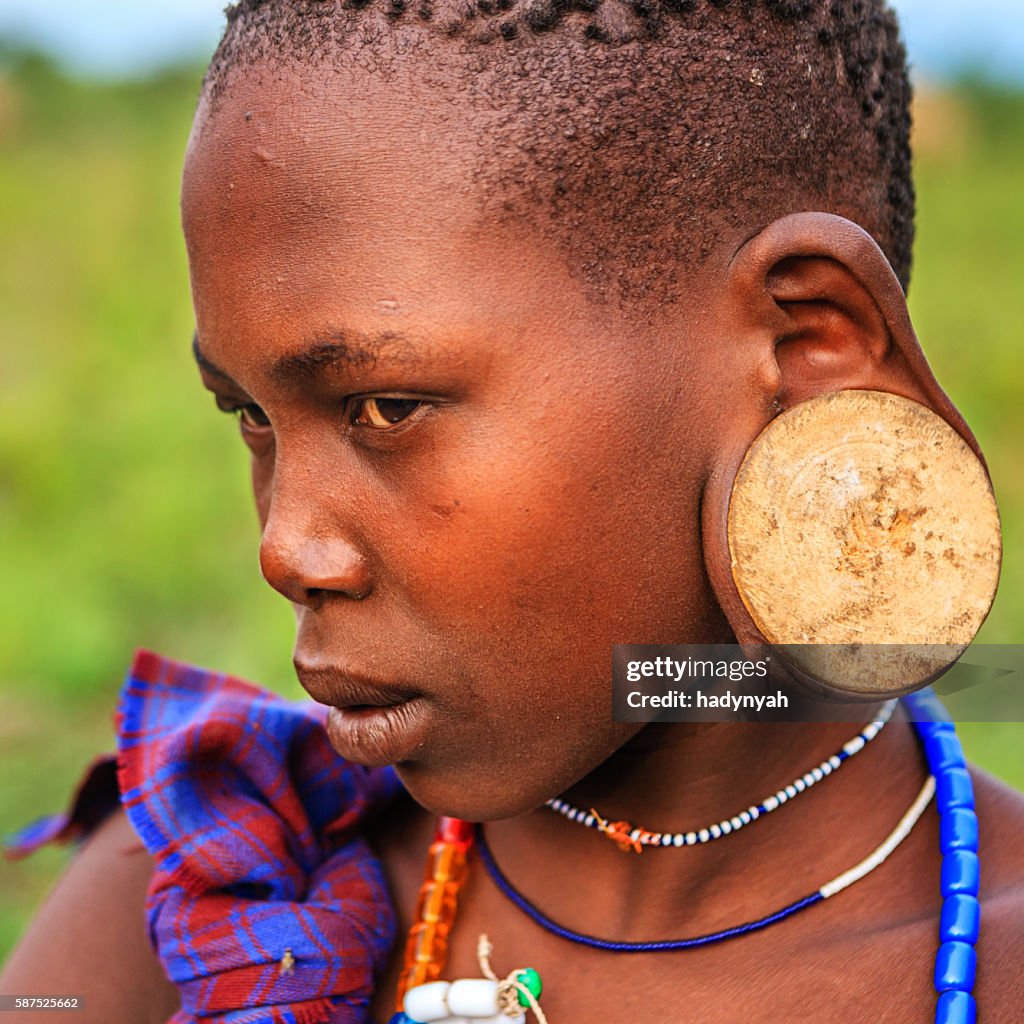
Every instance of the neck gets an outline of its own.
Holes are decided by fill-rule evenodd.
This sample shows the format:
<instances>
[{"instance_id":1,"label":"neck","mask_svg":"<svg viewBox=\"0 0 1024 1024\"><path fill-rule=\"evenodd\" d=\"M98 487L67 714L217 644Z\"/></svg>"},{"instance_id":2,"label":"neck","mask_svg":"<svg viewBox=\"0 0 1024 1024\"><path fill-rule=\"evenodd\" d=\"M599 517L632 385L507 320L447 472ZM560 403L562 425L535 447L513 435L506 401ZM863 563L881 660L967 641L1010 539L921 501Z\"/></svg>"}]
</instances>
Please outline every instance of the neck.
<instances>
[{"instance_id":1,"label":"neck","mask_svg":"<svg viewBox=\"0 0 1024 1024\"><path fill-rule=\"evenodd\" d=\"M898 707L889 724L856 758L795 799L736 832L703 845L680 848L648 848L641 854L621 851L610 838L543 808L530 814L487 825L486 836L496 859L514 885L557 922L591 935L634 941L676 938L739 924L808 894L864 857L892 830L920 788L926 773L913 731ZM603 818L658 832L685 832L700 829L746 810L838 751L859 729L853 724L733 723L698 725L652 725L563 796L582 809L595 808Z\"/></svg>"}]
</instances>

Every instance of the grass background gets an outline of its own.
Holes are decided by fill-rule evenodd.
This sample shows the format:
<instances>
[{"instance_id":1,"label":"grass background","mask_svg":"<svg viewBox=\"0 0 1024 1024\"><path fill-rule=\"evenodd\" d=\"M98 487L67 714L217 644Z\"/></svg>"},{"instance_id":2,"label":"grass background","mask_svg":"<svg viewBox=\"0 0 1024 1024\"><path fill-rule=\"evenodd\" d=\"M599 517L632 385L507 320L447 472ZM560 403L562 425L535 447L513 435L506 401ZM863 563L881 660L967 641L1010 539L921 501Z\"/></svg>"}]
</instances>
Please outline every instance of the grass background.
<instances>
[{"instance_id":1,"label":"grass background","mask_svg":"<svg viewBox=\"0 0 1024 1024\"><path fill-rule=\"evenodd\" d=\"M39 57L7 54L0 80L0 524L0 833L65 804L69 788L93 753L110 748L112 701L134 647L144 646L254 679L289 695L301 695L290 670L291 616L285 604L260 582L256 560L257 527L248 496L247 465L233 426L200 390L188 351L192 323L185 261L177 221L178 174L201 72L192 67L143 81L115 84L69 80ZM923 94L918 109L919 244L910 304L921 338L941 380L976 432L988 456L1004 518L1006 549L1001 593L980 641L1018 643L1024 618L1024 473L1022 466L1024 304L1019 292L1024 275L1024 97L966 81L951 91ZM19 865L0 864L0 960L67 858L63 851L46 849ZM1024 726L1004 723L963 728L970 756L1018 786L1024 786Z\"/></svg>"}]
</instances>

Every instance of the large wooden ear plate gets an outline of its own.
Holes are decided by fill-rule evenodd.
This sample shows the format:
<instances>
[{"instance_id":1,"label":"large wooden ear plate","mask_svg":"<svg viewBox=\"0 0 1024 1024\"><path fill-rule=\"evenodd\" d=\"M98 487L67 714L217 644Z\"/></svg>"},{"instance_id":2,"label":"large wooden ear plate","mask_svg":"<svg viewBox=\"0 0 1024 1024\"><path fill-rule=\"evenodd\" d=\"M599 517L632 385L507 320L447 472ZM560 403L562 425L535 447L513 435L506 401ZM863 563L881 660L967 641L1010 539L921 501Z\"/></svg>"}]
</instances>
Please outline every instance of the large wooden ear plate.
<instances>
[{"instance_id":1,"label":"large wooden ear plate","mask_svg":"<svg viewBox=\"0 0 1024 1024\"><path fill-rule=\"evenodd\" d=\"M960 435L941 418L919 403L887 393L855 390L826 394L791 408L774 419L753 442L737 472L729 500L727 530L732 580L757 629L799 672L837 692L864 696L907 692L937 677L936 649L947 651L943 668L957 658L976 635L994 600L1002 557L998 511L985 468Z\"/></svg>"}]
</instances>

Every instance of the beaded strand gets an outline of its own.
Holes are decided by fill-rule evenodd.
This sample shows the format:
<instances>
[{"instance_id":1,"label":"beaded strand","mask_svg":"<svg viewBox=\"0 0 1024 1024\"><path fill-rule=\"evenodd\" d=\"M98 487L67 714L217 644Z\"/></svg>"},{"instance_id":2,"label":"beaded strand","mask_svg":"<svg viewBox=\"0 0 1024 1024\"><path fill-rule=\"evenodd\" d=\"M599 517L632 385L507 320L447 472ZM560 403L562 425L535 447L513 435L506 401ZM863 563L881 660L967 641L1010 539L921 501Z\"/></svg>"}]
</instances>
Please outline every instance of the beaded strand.
<instances>
[{"instance_id":1,"label":"beaded strand","mask_svg":"<svg viewBox=\"0 0 1024 1024\"><path fill-rule=\"evenodd\" d=\"M593 809L585 811L558 797L547 801L546 806L569 820L599 831L613 840L623 849L640 853L643 847L675 847L692 846L709 842L734 832L762 816L773 811L828 776L875 738L890 719L897 702L891 700L882 709L877 718L867 725L837 752L786 786L744 811L701 829L686 832L664 833L633 827L627 822L609 822Z\"/></svg>"},{"instance_id":2,"label":"beaded strand","mask_svg":"<svg viewBox=\"0 0 1024 1024\"><path fill-rule=\"evenodd\" d=\"M517 890L499 868L486 842L481 826L477 826L476 844L481 861L494 884L507 898L544 930L580 945L609 952L630 953L670 952L710 945L766 928L837 894L879 867L909 834L935 795L937 781L930 774L913 803L886 839L867 857L852 868L826 883L813 892L761 918L705 935L682 939L642 942L624 942L602 939L571 930L552 920Z\"/></svg>"},{"instance_id":3,"label":"beaded strand","mask_svg":"<svg viewBox=\"0 0 1024 1024\"><path fill-rule=\"evenodd\" d=\"M935 957L934 984L938 994L934 1024L976 1024L977 1010L973 992L976 972L976 945L980 926L978 828L973 787L960 741L940 702L931 691L920 691L903 699L917 730L930 769L937 779L936 803L940 818L941 885L942 905L939 926L939 947Z\"/></svg>"},{"instance_id":4,"label":"beaded strand","mask_svg":"<svg viewBox=\"0 0 1024 1024\"><path fill-rule=\"evenodd\" d=\"M456 915L458 894L467 876L467 858L474 836L472 824L453 818L441 817L438 822L433 843L429 847L424 881L420 886L413 924L407 938L403 967L397 988L397 1009L401 1012L406 992L411 988L438 980L447 960L448 936Z\"/></svg>"}]
</instances>

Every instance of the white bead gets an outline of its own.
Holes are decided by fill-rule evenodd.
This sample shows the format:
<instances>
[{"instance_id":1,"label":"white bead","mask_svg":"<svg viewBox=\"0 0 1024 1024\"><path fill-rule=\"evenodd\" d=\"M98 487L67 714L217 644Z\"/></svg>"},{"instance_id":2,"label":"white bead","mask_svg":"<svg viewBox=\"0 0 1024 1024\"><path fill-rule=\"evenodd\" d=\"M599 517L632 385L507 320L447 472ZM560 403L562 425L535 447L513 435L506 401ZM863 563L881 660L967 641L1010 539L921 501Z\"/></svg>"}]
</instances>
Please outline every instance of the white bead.
<instances>
[{"instance_id":1,"label":"white bead","mask_svg":"<svg viewBox=\"0 0 1024 1024\"><path fill-rule=\"evenodd\" d=\"M681 833L676 833L672 838L673 844L677 847L682 847L686 841L686 837Z\"/></svg>"},{"instance_id":2,"label":"white bead","mask_svg":"<svg viewBox=\"0 0 1024 1024\"><path fill-rule=\"evenodd\" d=\"M796 780L792 785L796 792L802 792L806 788L806 784L804 782L802 778Z\"/></svg>"},{"instance_id":3,"label":"white bead","mask_svg":"<svg viewBox=\"0 0 1024 1024\"><path fill-rule=\"evenodd\" d=\"M742 815L732 817L731 822L733 829L739 829L745 823L742 819Z\"/></svg>"},{"instance_id":4,"label":"white bead","mask_svg":"<svg viewBox=\"0 0 1024 1024\"><path fill-rule=\"evenodd\" d=\"M684 837L686 845L690 846L695 845L698 841L697 833L693 831L689 831Z\"/></svg>"},{"instance_id":5,"label":"white bead","mask_svg":"<svg viewBox=\"0 0 1024 1024\"><path fill-rule=\"evenodd\" d=\"M445 1000L451 986L448 981L438 981L412 987L406 992L403 1002L403 1009L407 1016L420 1024L430 1024L437 1021L443 1021L451 1015Z\"/></svg>"},{"instance_id":6,"label":"white bead","mask_svg":"<svg viewBox=\"0 0 1024 1024\"><path fill-rule=\"evenodd\" d=\"M797 795L797 791L794 785L791 784L786 787L786 791L787 797L792 798Z\"/></svg>"},{"instance_id":7,"label":"white bead","mask_svg":"<svg viewBox=\"0 0 1024 1024\"><path fill-rule=\"evenodd\" d=\"M852 755L860 751L864 747L866 742L864 738L858 735L846 743L843 748L847 754Z\"/></svg>"},{"instance_id":8,"label":"white bead","mask_svg":"<svg viewBox=\"0 0 1024 1024\"><path fill-rule=\"evenodd\" d=\"M491 1018L500 1013L498 1001L498 982L484 978L476 979L460 979L452 982L447 997L448 1011L452 1014L476 1019L481 1018Z\"/></svg>"},{"instance_id":9,"label":"white bead","mask_svg":"<svg viewBox=\"0 0 1024 1024\"><path fill-rule=\"evenodd\" d=\"M803 781L806 787L812 786L815 781L814 777L810 771L803 776Z\"/></svg>"},{"instance_id":10,"label":"white bead","mask_svg":"<svg viewBox=\"0 0 1024 1024\"><path fill-rule=\"evenodd\" d=\"M831 756L828 763L832 766L833 770L834 769L839 767L841 763L840 758L836 755Z\"/></svg>"},{"instance_id":11,"label":"white bead","mask_svg":"<svg viewBox=\"0 0 1024 1024\"><path fill-rule=\"evenodd\" d=\"M703 843L709 841L710 835L708 829L702 829L698 834L699 841Z\"/></svg>"},{"instance_id":12,"label":"white bead","mask_svg":"<svg viewBox=\"0 0 1024 1024\"><path fill-rule=\"evenodd\" d=\"M775 796L769 796L763 802L766 811L770 812L777 808L779 801Z\"/></svg>"},{"instance_id":13,"label":"white bead","mask_svg":"<svg viewBox=\"0 0 1024 1024\"><path fill-rule=\"evenodd\" d=\"M595 819L592 814L588 814L584 819L584 823L586 827L593 827L595 823Z\"/></svg>"},{"instance_id":14,"label":"white bead","mask_svg":"<svg viewBox=\"0 0 1024 1024\"><path fill-rule=\"evenodd\" d=\"M720 827L716 824L710 825L710 833L713 838L717 838L721 836L722 832Z\"/></svg>"},{"instance_id":15,"label":"white bead","mask_svg":"<svg viewBox=\"0 0 1024 1024\"><path fill-rule=\"evenodd\" d=\"M750 811L744 811L739 815L742 824L749 824L752 819ZM756 809L753 809L753 810L756 815Z\"/></svg>"},{"instance_id":16,"label":"white bead","mask_svg":"<svg viewBox=\"0 0 1024 1024\"><path fill-rule=\"evenodd\" d=\"M811 774L815 781L816 782L821 781L824 776L823 770L819 767L817 767L812 770Z\"/></svg>"},{"instance_id":17,"label":"white bead","mask_svg":"<svg viewBox=\"0 0 1024 1024\"><path fill-rule=\"evenodd\" d=\"M467 1021L466 1024L525 1024L526 1020L525 1013L519 1014L514 1017L510 1017L500 1013L496 1016L482 1018L478 1018L473 1021Z\"/></svg>"}]
</instances>

